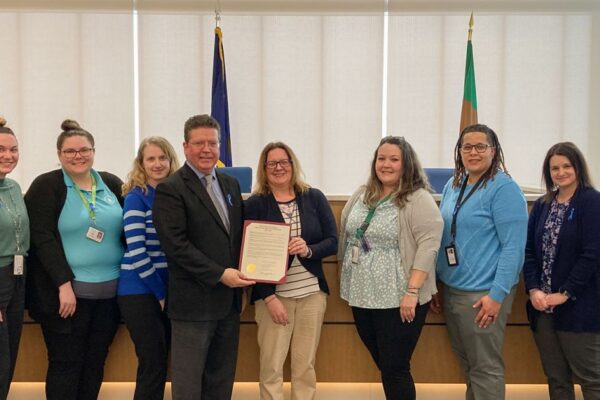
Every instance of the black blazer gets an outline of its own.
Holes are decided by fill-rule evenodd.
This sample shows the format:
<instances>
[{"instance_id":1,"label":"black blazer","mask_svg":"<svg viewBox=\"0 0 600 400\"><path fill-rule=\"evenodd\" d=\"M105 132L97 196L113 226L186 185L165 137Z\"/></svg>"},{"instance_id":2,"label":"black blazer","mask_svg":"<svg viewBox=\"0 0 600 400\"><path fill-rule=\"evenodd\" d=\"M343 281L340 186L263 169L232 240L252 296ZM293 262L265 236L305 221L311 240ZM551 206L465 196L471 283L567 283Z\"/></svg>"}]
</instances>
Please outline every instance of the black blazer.
<instances>
[{"instance_id":1,"label":"black blazer","mask_svg":"<svg viewBox=\"0 0 600 400\"><path fill-rule=\"evenodd\" d=\"M66 200L67 190L62 169L58 169L38 176L31 184L25 196L25 200L30 221L31 245L27 262L28 273L27 282L27 302L30 314L36 320L49 316L57 316L59 308L58 287L74 278L71 268L67 262L58 228L58 221L63 207ZM98 172L102 179L123 207L123 198L121 194L122 181L116 176L106 172ZM66 325L70 319L62 320Z\"/></svg>"},{"instance_id":2,"label":"black blazer","mask_svg":"<svg viewBox=\"0 0 600 400\"><path fill-rule=\"evenodd\" d=\"M556 307L552 315L555 329L562 331L587 332L600 332L600 192L590 188L579 188L571 200L559 232L555 259L552 269L552 292L566 291L574 296L563 304ZM544 232L544 227L551 205L540 198L535 203L530 214L523 272L527 292L534 288L540 288L542 271L542 239ZM527 306L528 315L533 329L539 312L528 301Z\"/></svg>"},{"instance_id":3,"label":"black blazer","mask_svg":"<svg viewBox=\"0 0 600 400\"><path fill-rule=\"evenodd\" d=\"M320 289L326 293L330 292L324 274L322 266L322 259L328 256L336 254L337 250L337 231L335 219L326 197L317 189L311 188L304 193L295 193L301 222L301 236L305 241L312 252L312 258L298 258L301 264L310 272L318 278ZM285 222L274 196L271 194L267 196L253 195L245 203L245 220L258 220L280 222ZM252 291L251 302L265 298L275 293L275 285L269 284L256 284Z\"/></svg>"},{"instance_id":4,"label":"black blazer","mask_svg":"<svg viewBox=\"0 0 600 400\"><path fill-rule=\"evenodd\" d=\"M241 311L241 289L232 289L219 282L226 267L238 267L242 230L242 201L239 184L236 179L216 170L216 176L226 201L230 224L230 234L225 228L212 201L195 172L186 164L174 174L158 185L153 206L153 219L162 248L166 254L169 271L169 279L167 299L167 313L171 319L187 321L205 321L223 319L234 308L237 312Z\"/></svg>"}]
</instances>

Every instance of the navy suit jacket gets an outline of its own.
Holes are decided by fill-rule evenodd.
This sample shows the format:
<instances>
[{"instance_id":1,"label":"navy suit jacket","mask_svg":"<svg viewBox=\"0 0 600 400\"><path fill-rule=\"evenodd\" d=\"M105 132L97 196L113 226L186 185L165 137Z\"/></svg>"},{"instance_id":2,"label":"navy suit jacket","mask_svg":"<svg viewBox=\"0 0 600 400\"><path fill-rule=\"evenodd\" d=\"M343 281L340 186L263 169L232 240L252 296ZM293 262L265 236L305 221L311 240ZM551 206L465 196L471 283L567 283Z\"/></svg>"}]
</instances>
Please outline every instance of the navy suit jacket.
<instances>
[{"instance_id":1,"label":"navy suit jacket","mask_svg":"<svg viewBox=\"0 0 600 400\"><path fill-rule=\"evenodd\" d=\"M295 193L301 222L301 236L313 253L311 259L298 257L301 264L310 272L317 277L322 291L329 294L329 290L322 267L322 259L328 256L336 254L337 250L337 233L336 222L326 197L317 189L311 188L303 193ZM246 220L257 220L279 222L285 222L273 194L265 196L255 194L246 200L244 210L244 216ZM251 302L265 298L275 293L275 285L269 284L256 284L252 291Z\"/></svg>"},{"instance_id":2,"label":"navy suit jacket","mask_svg":"<svg viewBox=\"0 0 600 400\"><path fill-rule=\"evenodd\" d=\"M570 203L558 235L556 258L552 270L551 280L552 292L566 291L573 296L565 303L554 308L553 315L555 329L564 331L589 332L600 332L600 192L590 188L579 188ZM539 198L533 206L529 220L524 269L525 284L527 292L534 288L540 288L542 272L542 238L544 231L544 225L550 209L550 204ZM528 315L533 328L538 313L528 301L527 307Z\"/></svg>"},{"instance_id":3,"label":"navy suit jacket","mask_svg":"<svg viewBox=\"0 0 600 400\"><path fill-rule=\"evenodd\" d=\"M236 179L216 170L216 176L226 201L230 224L229 234L204 186L191 168L186 164L174 174L158 185L153 206L153 219L161 245L166 255L169 269L169 281L167 299L167 314L172 319L186 321L203 321L218 320L227 316L233 308L237 311L241 311L241 289L232 289L219 282L226 267L238 267L242 230L242 215L243 205L239 185Z\"/></svg>"}]
</instances>

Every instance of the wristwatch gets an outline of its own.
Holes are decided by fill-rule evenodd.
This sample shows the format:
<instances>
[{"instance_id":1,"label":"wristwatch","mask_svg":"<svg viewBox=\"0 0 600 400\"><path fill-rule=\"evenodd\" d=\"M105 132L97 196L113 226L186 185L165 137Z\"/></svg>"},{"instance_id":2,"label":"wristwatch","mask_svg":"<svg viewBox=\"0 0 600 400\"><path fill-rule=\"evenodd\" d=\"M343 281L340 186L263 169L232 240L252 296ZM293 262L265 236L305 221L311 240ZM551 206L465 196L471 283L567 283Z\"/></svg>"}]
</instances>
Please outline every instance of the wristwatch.
<instances>
[{"instance_id":1,"label":"wristwatch","mask_svg":"<svg viewBox=\"0 0 600 400\"><path fill-rule=\"evenodd\" d=\"M559 288L559 293L563 295L569 299L574 299L574 298L568 291L561 288L560 290Z\"/></svg>"}]
</instances>

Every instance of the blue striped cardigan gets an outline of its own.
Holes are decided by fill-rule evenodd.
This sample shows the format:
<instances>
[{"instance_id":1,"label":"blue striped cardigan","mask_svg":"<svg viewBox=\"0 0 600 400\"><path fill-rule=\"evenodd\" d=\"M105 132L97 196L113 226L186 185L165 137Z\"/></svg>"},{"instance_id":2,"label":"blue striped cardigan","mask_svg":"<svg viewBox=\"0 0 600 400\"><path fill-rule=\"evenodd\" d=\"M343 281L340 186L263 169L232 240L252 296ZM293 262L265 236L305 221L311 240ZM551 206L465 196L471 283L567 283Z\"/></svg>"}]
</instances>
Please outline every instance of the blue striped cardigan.
<instances>
[{"instance_id":1,"label":"blue striped cardigan","mask_svg":"<svg viewBox=\"0 0 600 400\"><path fill-rule=\"evenodd\" d=\"M152 209L155 193L154 187L148 186L145 194L139 186L131 190L125 197L123 210L124 228L127 246L127 250L122 260L120 277L118 287L118 295L152 294L159 300L165 299L168 276L166 256L161 248L153 222Z\"/></svg>"}]
</instances>

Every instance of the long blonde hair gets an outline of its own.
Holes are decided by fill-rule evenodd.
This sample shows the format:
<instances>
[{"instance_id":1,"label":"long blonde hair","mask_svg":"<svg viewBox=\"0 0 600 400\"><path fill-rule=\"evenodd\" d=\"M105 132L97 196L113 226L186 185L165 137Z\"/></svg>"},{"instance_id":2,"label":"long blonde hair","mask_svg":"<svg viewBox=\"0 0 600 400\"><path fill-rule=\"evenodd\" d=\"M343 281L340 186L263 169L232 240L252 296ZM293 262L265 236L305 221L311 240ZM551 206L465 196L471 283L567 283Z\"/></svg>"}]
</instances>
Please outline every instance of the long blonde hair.
<instances>
[{"instance_id":1,"label":"long blonde hair","mask_svg":"<svg viewBox=\"0 0 600 400\"><path fill-rule=\"evenodd\" d=\"M380 147L385 144L392 144L397 146L401 150L402 162L402 170L400 178L394 191L391 195L392 202L398 207L403 207L406 203L408 195L419 189L423 189L432 191L427 177L412 146L402 137L394 136L386 136L380 142L374 153L373 159L371 165L371 172L365 188L364 202L369 207L374 207L380 199L383 191L383 185L377 176L376 169L377 154Z\"/></svg>"},{"instance_id":2,"label":"long blonde hair","mask_svg":"<svg viewBox=\"0 0 600 400\"><path fill-rule=\"evenodd\" d=\"M270 151L278 148L284 150L287 154L291 162L292 174L290 185L291 185L295 192L302 193L306 192L310 187L304 180L304 174L302 170L298 159L292 149L286 144L282 142L271 142L264 147L260 155L257 168L257 181L253 188L253 194L262 195L267 195L271 193L271 190L268 183L266 171L266 163L268 155Z\"/></svg>"},{"instance_id":3,"label":"long blonde hair","mask_svg":"<svg viewBox=\"0 0 600 400\"><path fill-rule=\"evenodd\" d=\"M171 176L180 166L178 159L173 147L165 138L157 136L153 136L144 139L140 144L136 157L133 162L132 170L127 174L127 180L122 187L122 195L124 196L136 186L141 188L144 193L147 191L148 179L147 175L143 167L144 151L148 145L154 145L160 148L168 158L169 162L169 172L167 176Z\"/></svg>"}]
</instances>

